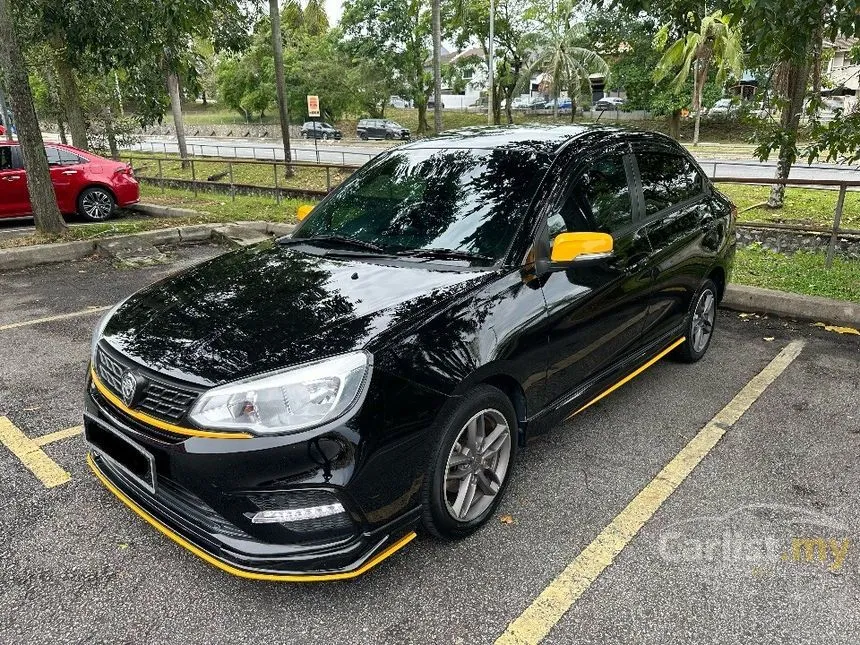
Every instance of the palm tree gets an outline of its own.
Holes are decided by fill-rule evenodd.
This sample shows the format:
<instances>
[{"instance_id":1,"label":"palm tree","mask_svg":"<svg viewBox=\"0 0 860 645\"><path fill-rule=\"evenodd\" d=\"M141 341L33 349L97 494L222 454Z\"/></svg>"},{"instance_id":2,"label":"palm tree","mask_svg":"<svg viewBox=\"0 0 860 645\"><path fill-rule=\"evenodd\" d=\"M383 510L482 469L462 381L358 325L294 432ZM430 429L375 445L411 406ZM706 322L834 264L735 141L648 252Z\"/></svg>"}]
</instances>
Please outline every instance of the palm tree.
<instances>
[{"instance_id":1,"label":"palm tree","mask_svg":"<svg viewBox=\"0 0 860 645\"><path fill-rule=\"evenodd\" d=\"M575 115L577 102L580 98L591 94L590 75L601 74L608 79L609 66L598 53L576 44L584 41L585 27L581 23L570 24L571 7L562 2L557 10L551 13L548 20L544 21L544 30L539 35L528 66L529 74L524 75L526 83L533 74L541 72L549 76L549 83L554 99L554 118L558 118L558 101L561 90L566 89L572 101L571 122Z\"/></svg>"},{"instance_id":2,"label":"palm tree","mask_svg":"<svg viewBox=\"0 0 860 645\"><path fill-rule=\"evenodd\" d=\"M431 0L432 4L432 29L433 51L433 82L434 104L434 133L438 135L442 131L441 96L441 0Z\"/></svg>"},{"instance_id":3,"label":"palm tree","mask_svg":"<svg viewBox=\"0 0 860 645\"><path fill-rule=\"evenodd\" d=\"M704 85L708 78L711 62L717 65L716 82L722 85L730 72L735 76L740 76L743 70L743 55L740 30L731 25L732 16L718 10L702 19L699 30L689 32L674 42L665 52L659 62L654 74L655 81L659 81L677 69L679 70L671 84L676 88L683 86L692 68L694 72L692 104L695 117L693 145L697 145L699 141L702 96ZM659 31L654 41L660 49L664 48L667 40L668 24Z\"/></svg>"}]
</instances>

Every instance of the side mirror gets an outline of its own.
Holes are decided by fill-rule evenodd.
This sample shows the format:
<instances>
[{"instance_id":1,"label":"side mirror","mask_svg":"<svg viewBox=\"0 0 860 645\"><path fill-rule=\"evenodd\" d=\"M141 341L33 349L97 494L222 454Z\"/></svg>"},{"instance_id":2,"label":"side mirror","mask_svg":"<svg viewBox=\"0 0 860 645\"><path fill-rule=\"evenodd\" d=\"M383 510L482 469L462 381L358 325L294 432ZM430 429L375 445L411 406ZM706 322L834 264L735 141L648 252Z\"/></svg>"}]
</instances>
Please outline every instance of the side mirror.
<instances>
[{"instance_id":1,"label":"side mirror","mask_svg":"<svg viewBox=\"0 0 860 645\"><path fill-rule=\"evenodd\" d=\"M550 257L551 265L566 265L579 262L604 259L612 255L614 241L611 235L605 233L591 232L576 232L574 233L561 233L554 238Z\"/></svg>"},{"instance_id":2,"label":"side mirror","mask_svg":"<svg viewBox=\"0 0 860 645\"><path fill-rule=\"evenodd\" d=\"M297 209L296 217L299 222L303 221L310 214L314 207L313 205L303 204L305 205L300 205Z\"/></svg>"}]
</instances>

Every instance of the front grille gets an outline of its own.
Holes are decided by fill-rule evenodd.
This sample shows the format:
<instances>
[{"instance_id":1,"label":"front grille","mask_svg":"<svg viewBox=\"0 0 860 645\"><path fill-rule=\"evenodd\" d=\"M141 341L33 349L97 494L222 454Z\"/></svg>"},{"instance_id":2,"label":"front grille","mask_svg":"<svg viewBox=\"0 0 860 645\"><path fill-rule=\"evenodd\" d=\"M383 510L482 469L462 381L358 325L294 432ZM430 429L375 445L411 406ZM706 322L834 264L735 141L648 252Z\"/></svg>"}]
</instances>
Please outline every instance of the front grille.
<instances>
[{"instance_id":1,"label":"front grille","mask_svg":"<svg viewBox=\"0 0 860 645\"><path fill-rule=\"evenodd\" d=\"M137 370L138 366L131 362L110 354L99 346L96 359L96 372L106 387L118 396L121 396L121 386L123 374L131 369L144 378L143 391L139 394L138 401L132 407L160 419L171 422L177 422L184 417L199 394L198 390L154 379L147 374L142 374Z\"/></svg>"}]
</instances>

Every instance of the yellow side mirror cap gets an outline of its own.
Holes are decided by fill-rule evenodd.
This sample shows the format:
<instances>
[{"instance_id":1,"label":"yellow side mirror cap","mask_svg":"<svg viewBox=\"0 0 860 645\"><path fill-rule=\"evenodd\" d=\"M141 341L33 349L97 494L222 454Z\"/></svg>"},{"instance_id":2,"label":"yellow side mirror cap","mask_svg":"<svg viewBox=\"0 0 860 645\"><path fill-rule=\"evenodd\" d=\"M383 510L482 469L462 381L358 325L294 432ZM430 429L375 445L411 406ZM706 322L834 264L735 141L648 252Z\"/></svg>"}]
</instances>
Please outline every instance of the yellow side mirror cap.
<instances>
[{"instance_id":1,"label":"yellow side mirror cap","mask_svg":"<svg viewBox=\"0 0 860 645\"><path fill-rule=\"evenodd\" d=\"M313 205L304 204L299 206L297 210L296 216L298 221L303 221L312 211L314 207Z\"/></svg>"},{"instance_id":2,"label":"yellow side mirror cap","mask_svg":"<svg viewBox=\"0 0 860 645\"><path fill-rule=\"evenodd\" d=\"M554 237L550 261L562 263L571 262L578 258L588 256L601 256L610 254L613 249L614 241L611 235L605 233L589 232L577 232L573 233L562 233Z\"/></svg>"}]
</instances>

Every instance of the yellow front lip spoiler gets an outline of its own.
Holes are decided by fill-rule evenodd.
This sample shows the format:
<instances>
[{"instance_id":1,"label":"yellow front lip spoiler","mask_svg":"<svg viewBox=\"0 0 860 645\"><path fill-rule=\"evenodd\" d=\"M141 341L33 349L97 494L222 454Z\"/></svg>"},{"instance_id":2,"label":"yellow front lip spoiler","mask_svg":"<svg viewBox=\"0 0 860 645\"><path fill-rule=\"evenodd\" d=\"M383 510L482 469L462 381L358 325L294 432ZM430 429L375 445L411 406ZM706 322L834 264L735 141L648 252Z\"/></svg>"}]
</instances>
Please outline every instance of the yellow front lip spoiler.
<instances>
[{"instance_id":1,"label":"yellow front lip spoiler","mask_svg":"<svg viewBox=\"0 0 860 645\"><path fill-rule=\"evenodd\" d=\"M409 533L387 547L356 569L345 572L322 574L286 574L264 573L249 571L228 564L207 553L176 533L142 508L105 477L99 469L90 452L87 456L87 462L92 471L104 486L135 513L160 532L178 544L210 564L233 575L244 578L261 581L292 582L319 582L345 580L358 577L392 555L416 537L415 531Z\"/></svg>"}]
</instances>

